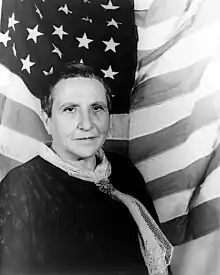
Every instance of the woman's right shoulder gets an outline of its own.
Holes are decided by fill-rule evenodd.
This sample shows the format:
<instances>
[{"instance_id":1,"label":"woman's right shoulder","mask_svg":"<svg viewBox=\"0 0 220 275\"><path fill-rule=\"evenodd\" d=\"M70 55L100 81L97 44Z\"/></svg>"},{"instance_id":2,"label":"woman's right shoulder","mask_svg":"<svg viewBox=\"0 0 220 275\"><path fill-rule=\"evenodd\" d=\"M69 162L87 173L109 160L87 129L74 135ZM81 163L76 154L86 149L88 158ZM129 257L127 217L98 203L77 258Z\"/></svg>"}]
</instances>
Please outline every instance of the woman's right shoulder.
<instances>
[{"instance_id":1,"label":"woman's right shoulder","mask_svg":"<svg viewBox=\"0 0 220 275\"><path fill-rule=\"evenodd\" d=\"M37 156L32 159L16 167L15 167L8 172L5 177L1 180L0 189L7 189L11 188L16 185L18 188L20 184L21 185L27 184L30 180L32 178L36 177L39 173L41 169L40 170L41 162L41 158Z\"/></svg>"}]
</instances>

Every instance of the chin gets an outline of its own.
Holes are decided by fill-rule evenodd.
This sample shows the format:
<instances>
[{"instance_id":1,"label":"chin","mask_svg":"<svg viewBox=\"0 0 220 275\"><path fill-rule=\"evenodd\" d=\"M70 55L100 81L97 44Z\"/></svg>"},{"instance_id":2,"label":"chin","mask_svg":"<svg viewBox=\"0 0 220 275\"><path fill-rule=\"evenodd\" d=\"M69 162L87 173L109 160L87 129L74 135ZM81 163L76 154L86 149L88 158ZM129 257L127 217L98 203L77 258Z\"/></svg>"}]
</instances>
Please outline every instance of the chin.
<instances>
[{"instance_id":1,"label":"chin","mask_svg":"<svg viewBox=\"0 0 220 275\"><path fill-rule=\"evenodd\" d=\"M86 151L70 152L74 155L76 155L78 160L86 159L91 157L95 156L95 155L97 152L97 150L90 150L92 151L88 150L84 150Z\"/></svg>"}]
</instances>

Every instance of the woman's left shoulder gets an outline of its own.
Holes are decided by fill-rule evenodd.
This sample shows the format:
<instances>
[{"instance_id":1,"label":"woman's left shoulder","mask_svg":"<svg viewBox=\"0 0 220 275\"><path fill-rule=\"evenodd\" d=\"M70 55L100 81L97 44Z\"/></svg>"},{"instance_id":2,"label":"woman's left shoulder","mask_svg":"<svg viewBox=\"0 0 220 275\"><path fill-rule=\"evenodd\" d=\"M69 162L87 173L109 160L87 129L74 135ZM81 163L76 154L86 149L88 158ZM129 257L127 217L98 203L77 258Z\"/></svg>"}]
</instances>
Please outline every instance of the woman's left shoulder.
<instances>
[{"instance_id":1,"label":"woman's left shoulder","mask_svg":"<svg viewBox=\"0 0 220 275\"><path fill-rule=\"evenodd\" d=\"M142 192L145 185L144 180L140 172L139 171L132 162L131 160L124 156L118 153L112 152L108 152L107 151L106 156L109 161L111 165L112 170L112 174L111 176L114 181L119 189L123 188L125 192L126 191L142 190Z\"/></svg>"},{"instance_id":2,"label":"woman's left shoulder","mask_svg":"<svg viewBox=\"0 0 220 275\"><path fill-rule=\"evenodd\" d=\"M115 166L121 169L126 168L124 169L131 168L136 170L137 169L133 163L128 157L116 152L105 152L107 158L113 167L114 166Z\"/></svg>"},{"instance_id":3,"label":"woman's left shoulder","mask_svg":"<svg viewBox=\"0 0 220 275\"><path fill-rule=\"evenodd\" d=\"M134 197L144 204L144 205L148 210L157 223L159 223L158 217L156 213L152 198L151 197L148 190L144 179L142 175L135 165L131 160L124 156L120 154L111 152L113 153L106 153L106 156L111 164L112 170L112 175L110 176L113 182L112 182L115 188L122 192L130 195Z\"/></svg>"}]
</instances>

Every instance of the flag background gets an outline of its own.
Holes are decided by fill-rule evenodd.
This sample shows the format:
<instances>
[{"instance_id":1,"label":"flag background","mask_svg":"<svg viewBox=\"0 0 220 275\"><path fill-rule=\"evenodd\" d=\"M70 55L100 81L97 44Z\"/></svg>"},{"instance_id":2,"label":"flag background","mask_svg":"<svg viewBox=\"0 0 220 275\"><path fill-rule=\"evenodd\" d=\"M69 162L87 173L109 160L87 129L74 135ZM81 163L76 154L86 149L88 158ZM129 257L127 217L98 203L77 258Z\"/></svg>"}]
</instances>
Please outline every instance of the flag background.
<instances>
[{"instance_id":1,"label":"flag background","mask_svg":"<svg viewBox=\"0 0 220 275\"><path fill-rule=\"evenodd\" d=\"M146 181L146 185L152 196L164 231L175 247L173 262L174 274L183 275L216 275L220 273L218 248L220 243L219 233L220 215L219 206L220 190L219 186L220 172L219 164L220 156L219 134L220 118L220 50L219 46L220 26L219 12L220 8L219 0L136 0L134 4L137 29L139 40L137 46L137 68L130 106L130 90L134 76L132 69L125 79L130 80L129 85L122 91L123 85L119 85L115 93L111 130L106 146L107 150L116 150L128 155L140 170ZM1 178L13 167L27 160L37 154L38 143L50 139L47 134L40 119L40 106L39 101L28 89L25 82L20 77L1 66L0 71L0 111L1 122L0 129L0 173ZM136 43L135 31L131 17L124 24L129 21L124 31L130 26L132 32L126 36L134 54ZM114 0L113 5L120 5L124 14L133 7L131 1L123 6L124 1ZM107 61L114 57L116 67L120 60L126 61L125 57L119 59L114 53L110 52ZM99 5L100 15L115 12L101 10ZM134 66L134 56L129 56L131 67ZM92 53L83 49L89 59ZM38 0L39 4L44 5L47 0ZM107 0L102 0L99 4L108 4ZM119 16L117 22L124 18ZM86 5L90 4L86 1L82 1Z\"/></svg>"},{"instance_id":2,"label":"flag background","mask_svg":"<svg viewBox=\"0 0 220 275\"><path fill-rule=\"evenodd\" d=\"M146 185L152 196L164 231L175 247L172 266L175 274L187 275L204 274L219 274L219 235L220 213L219 207L220 197L219 189L220 173L219 161L220 157L219 135L220 117L220 83L219 79L220 63L220 20L219 16L220 4L218 0L187 1L183 0L175 1L153 0L155 1L140 1L136 6L136 23L138 27L139 40L138 45L138 63L136 77L136 83L133 94L130 116L129 150L131 158L141 172L145 179Z\"/></svg>"}]
</instances>

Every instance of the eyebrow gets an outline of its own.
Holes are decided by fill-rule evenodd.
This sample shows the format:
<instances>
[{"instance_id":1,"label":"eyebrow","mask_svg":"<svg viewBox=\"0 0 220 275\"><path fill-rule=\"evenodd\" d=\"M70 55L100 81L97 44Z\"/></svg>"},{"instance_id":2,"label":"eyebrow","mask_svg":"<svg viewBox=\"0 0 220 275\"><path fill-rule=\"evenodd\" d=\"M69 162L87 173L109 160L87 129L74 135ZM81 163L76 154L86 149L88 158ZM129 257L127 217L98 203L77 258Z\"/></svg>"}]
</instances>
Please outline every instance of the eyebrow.
<instances>
[{"instance_id":1,"label":"eyebrow","mask_svg":"<svg viewBox=\"0 0 220 275\"><path fill-rule=\"evenodd\" d=\"M62 109L68 106L69 108L69 106L74 107L78 107L81 105L76 103L70 102L68 102L63 104L58 108L61 109ZM97 101L90 104L90 106L93 106L98 104L99 105L103 105L101 106L107 107L107 103L106 103L103 101Z\"/></svg>"}]
</instances>

